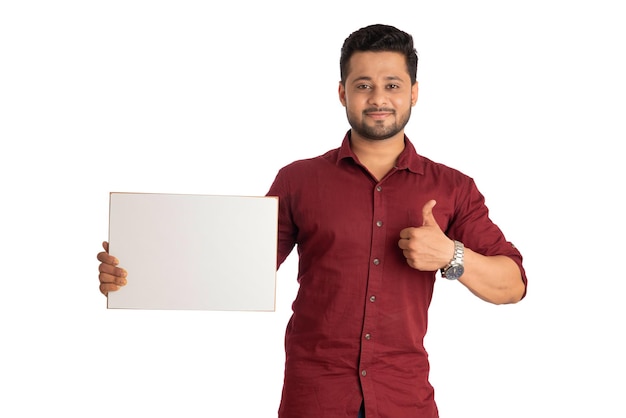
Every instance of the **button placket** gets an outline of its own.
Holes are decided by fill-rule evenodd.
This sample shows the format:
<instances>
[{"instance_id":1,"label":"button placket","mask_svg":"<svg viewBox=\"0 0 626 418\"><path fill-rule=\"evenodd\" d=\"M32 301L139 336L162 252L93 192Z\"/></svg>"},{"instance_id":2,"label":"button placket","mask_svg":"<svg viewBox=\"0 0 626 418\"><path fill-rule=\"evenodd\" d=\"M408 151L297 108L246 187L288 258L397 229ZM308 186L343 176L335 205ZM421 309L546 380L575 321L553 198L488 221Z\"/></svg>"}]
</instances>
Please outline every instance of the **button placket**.
<instances>
[{"instance_id":1,"label":"button placket","mask_svg":"<svg viewBox=\"0 0 626 418\"><path fill-rule=\"evenodd\" d=\"M366 292L366 303L362 338L361 353L359 367L360 378L363 379L363 383L364 394L374 389L370 386L371 366L373 364L374 352L376 349L374 339L371 337L376 334L376 327L378 319L377 310L377 295L382 283L382 272L384 263L386 235L385 220L385 208L383 191L383 187L379 184L374 186L373 195L373 209L371 223L371 228L372 238L370 252L370 265L368 269L368 282Z\"/></svg>"}]
</instances>

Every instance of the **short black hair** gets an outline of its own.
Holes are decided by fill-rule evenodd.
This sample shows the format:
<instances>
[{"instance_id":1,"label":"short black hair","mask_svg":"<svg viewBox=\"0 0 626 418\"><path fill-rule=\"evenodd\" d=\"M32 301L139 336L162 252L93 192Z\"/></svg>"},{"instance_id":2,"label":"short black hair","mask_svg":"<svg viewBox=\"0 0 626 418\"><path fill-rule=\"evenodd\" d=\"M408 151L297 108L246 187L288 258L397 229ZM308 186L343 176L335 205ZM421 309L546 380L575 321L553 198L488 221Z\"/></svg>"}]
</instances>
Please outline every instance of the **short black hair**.
<instances>
[{"instance_id":1,"label":"short black hair","mask_svg":"<svg viewBox=\"0 0 626 418\"><path fill-rule=\"evenodd\" d=\"M349 63L350 59L355 52L365 52L369 51L378 52L398 52L404 55L412 85L416 82L418 56L411 35L392 26L380 24L376 24L364 27L352 33L346 39L341 49L340 68L341 82L345 84L346 78L349 71Z\"/></svg>"}]
</instances>

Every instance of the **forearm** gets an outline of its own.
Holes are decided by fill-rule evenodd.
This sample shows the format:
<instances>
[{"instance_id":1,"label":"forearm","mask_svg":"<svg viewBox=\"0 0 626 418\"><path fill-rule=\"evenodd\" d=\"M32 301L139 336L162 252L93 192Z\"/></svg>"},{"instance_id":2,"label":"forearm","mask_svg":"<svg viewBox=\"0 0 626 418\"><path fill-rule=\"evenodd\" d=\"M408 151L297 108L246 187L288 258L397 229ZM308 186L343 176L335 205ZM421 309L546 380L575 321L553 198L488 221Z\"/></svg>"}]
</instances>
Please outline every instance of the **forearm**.
<instances>
[{"instance_id":1,"label":"forearm","mask_svg":"<svg viewBox=\"0 0 626 418\"><path fill-rule=\"evenodd\" d=\"M464 256L464 266L465 270L459 281L478 297L488 302L496 304L506 304L518 302L523 296L525 289L520 270L517 264L510 258L506 256L485 256L466 248Z\"/></svg>"}]
</instances>

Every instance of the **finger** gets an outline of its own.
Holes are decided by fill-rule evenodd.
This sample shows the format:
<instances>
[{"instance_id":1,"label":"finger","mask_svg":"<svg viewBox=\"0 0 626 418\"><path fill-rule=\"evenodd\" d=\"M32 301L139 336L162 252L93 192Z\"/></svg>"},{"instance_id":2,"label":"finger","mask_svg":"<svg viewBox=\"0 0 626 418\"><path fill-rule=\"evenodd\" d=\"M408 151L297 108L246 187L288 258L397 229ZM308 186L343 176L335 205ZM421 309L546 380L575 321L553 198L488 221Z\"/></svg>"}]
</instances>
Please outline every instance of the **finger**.
<instances>
[{"instance_id":1,"label":"finger","mask_svg":"<svg viewBox=\"0 0 626 418\"><path fill-rule=\"evenodd\" d=\"M102 245L106 253L110 252L109 251L109 246L108 242L104 241L103 241Z\"/></svg>"},{"instance_id":2,"label":"finger","mask_svg":"<svg viewBox=\"0 0 626 418\"><path fill-rule=\"evenodd\" d=\"M105 252L101 252L97 254L97 259L102 263L116 266L117 265L119 264L119 261L116 257L112 256Z\"/></svg>"},{"instance_id":3,"label":"finger","mask_svg":"<svg viewBox=\"0 0 626 418\"><path fill-rule=\"evenodd\" d=\"M433 208L436 204L436 200L430 200L423 206L422 211L423 222L423 226L438 226L433 214Z\"/></svg>"},{"instance_id":4,"label":"finger","mask_svg":"<svg viewBox=\"0 0 626 418\"><path fill-rule=\"evenodd\" d=\"M128 275L126 270L120 267L115 266L110 264L101 263L98 268L100 273L104 273L113 276L125 278Z\"/></svg>"},{"instance_id":5,"label":"finger","mask_svg":"<svg viewBox=\"0 0 626 418\"><path fill-rule=\"evenodd\" d=\"M413 262L413 260L408 257L406 257L406 261L407 263L411 268L418 269L417 265Z\"/></svg>"},{"instance_id":6,"label":"finger","mask_svg":"<svg viewBox=\"0 0 626 418\"><path fill-rule=\"evenodd\" d=\"M116 291L121 287L127 284L126 278L112 275L104 273L99 274L100 285L100 289L106 289L107 291L111 290Z\"/></svg>"},{"instance_id":7,"label":"finger","mask_svg":"<svg viewBox=\"0 0 626 418\"><path fill-rule=\"evenodd\" d=\"M127 284L127 281L126 276L121 276L108 273L104 272L101 272L98 277L101 285L104 284L115 284L119 286L123 286Z\"/></svg>"},{"instance_id":8,"label":"finger","mask_svg":"<svg viewBox=\"0 0 626 418\"><path fill-rule=\"evenodd\" d=\"M406 228L400 231L400 238L405 239L410 239L413 231L415 229L412 227L408 227L410 228Z\"/></svg>"},{"instance_id":9,"label":"finger","mask_svg":"<svg viewBox=\"0 0 626 418\"><path fill-rule=\"evenodd\" d=\"M102 283L99 288L102 294L105 294L103 295L108 296L108 293L112 291L116 291L119 290L120 286L114 284L106 283Z\"/></svg>"}]
</instances>

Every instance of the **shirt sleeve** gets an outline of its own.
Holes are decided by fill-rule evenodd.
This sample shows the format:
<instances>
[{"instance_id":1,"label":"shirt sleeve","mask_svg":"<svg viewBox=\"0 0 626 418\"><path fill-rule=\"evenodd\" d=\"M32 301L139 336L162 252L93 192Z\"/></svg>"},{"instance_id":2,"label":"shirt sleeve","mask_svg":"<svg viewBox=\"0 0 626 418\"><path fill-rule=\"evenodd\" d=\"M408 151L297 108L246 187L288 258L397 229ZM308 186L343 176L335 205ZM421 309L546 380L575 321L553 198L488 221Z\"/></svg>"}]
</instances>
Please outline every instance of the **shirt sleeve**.
<instances>
[{"instance_id":1,"label":"shirt sleeve","mask_svg":"<svg viewBox=\"0 0 626 418\"><path fill-rule=\"evenodd\" d=\"M278 225L277 270L292 251L296 243L297 232L297 228L293 221L290 198L288 177L285 173L285 169L281 169L277 175L266 196L276 196L279 200Z\"/></svg>"},{"instance_id":2,"label":"shirt sleeve","mask_svg":"<svg viewBox=\"0 0 626 418\"><path fill-rule=\"evenodd\" d=\"M508 241L499 227L490 219L488 206L486 206L484 197L480 192L473 180L469 178L465 187L461 188L457 196L454 216L448 228L447 234L450 238L463 242L465 246L478 253L487 256L502 255L510 257L519 267L525 286L527 282L525 270L523 266L523 258L521 253L513 243Z\"/></svg>"}]
</instances>

